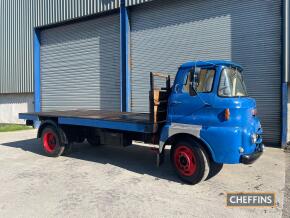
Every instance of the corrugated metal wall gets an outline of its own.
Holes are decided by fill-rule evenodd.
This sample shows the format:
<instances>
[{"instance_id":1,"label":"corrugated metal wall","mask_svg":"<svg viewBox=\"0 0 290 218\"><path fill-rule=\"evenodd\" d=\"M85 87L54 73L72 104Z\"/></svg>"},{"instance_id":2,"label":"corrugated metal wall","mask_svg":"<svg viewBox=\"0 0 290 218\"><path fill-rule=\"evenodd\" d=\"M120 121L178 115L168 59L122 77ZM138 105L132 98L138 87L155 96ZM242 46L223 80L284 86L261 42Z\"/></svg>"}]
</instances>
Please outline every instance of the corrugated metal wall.
<instances>
[{"instance_id":1,"label":"corrugated metal wall","mask_svg":"<svg viewBox=\"0 0 290 218\"><path fill-rule=\"evenodd\" d=\"M207 3L201 4L200 1L182 0L167 0L166 2L162 1L156 1L133 8L131 12L131 73L132 95L132 111L139 112L149 112L149 103L148 94L150 85L149 78L149 74L153 71L169 73L173 81L180 64L190 60L231 59L231 19L230 15L224 14L208 19L202 15L206 13L203 9L198 7L205 7Z\"/></svg>"},{"instance_id":2,"label":"corrugated metal wall","mask_svg":"<svg viewBox=\"0 0 290 218\"><path fill-rule=\"evenodd\" d=\"M0 93L20 93L33 92L33 27L46 25L64 21L94 14L119 8L121 0L24 0L1 0L0 3ZM126 0L126 5L129 6L146 2L151 0Z\"/></svg>"},{"instance_id":3,"label":"corrugated metal wall","mask_svg":"<svg viewBox=\"0 0 290 218\"><path fill-rule=\"evenodd\" d=\"M120 111L120 41L120 18L118 13L116 14L90 20L42 30L40 34L41 44L40 54L41 82L41 111L80 109L91 109L115 111Z\"/></svg>"},{"instance_id":4,"label":"corrugated metal wall","mask_svg":"<svg viewBox=\"0 0 290 218\"><path fill-rule=\"evenodd\" d=\"M125 0L126 4L126 6L131 6L140 4L152 1L154 0Z\"/></svg>"},{"instance_id":5,"label":"corrugated metal wall","mask_svg":"<svg viewBox=\"0 0 290 218\"><path fill-rule=\"evenodd\" d=\"M119 8L120 0L35 0L35 21L34 26L41 26L56 23L73 19L90 15L102 12L113 10Z\"/></svg>"},{"instance_id":6,"label":"corrugated metal wall","mask_svg":"<svg viewBox=\"0 0 290 218\"><path fill-rule=\"evenodd\" d=\"M245 79L249 94L257 100L258 115L261 119L264 132L265 142L278 145L280 141L281 119L281 15L281 1L241 0L229 0L225 1L213 0L209 1L197 0L157 0L150 3L131 8L131 55L132 111L148 111L149 71L165 71L174 75L178 65L188 60L229 59L241 64L244 68Z\"/></svg>"},{"instance_id":7,"label":"corrugated metal wall","mask_svg":"<svg viewBox=\"0 0 290 218\"><path fill-rule=\"evenodd\" d=\"M0 3L0 93L10 93L33 92L33 77L32 70L33 72L32 59L33 59L32 52L32 35L33 15L32 11L33 5L33 0L1 0Z\"/></svg>"}]
</instances>

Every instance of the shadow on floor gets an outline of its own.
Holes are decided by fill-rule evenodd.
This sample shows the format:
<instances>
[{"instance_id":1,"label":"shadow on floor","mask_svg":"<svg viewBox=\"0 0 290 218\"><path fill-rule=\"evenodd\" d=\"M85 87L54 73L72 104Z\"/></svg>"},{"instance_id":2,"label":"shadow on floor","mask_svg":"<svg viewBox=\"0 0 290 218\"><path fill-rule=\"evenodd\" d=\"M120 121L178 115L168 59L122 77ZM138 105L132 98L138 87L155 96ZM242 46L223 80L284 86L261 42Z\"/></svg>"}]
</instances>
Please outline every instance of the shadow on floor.
<instances>
[{"instance_id":1,"label":"shadow on floor","mask_svg":"<svg viewBox=\"0 0 290 218\"><path fill-rule=\"evenodd\" d=\"M140 174L147 174L153 176L157 180L161 179L165 179L170 181L182 183L173 170L170 163L169 154L169 150L166 151L166 156L164 164L160 168L155 165L156 161L156 157L154 152L148 147L137 145L133 145L125 148L121 147L111 146L101 146L93 147L85 142L80 144L73 144L73 147L71 153L65 156L72 158L88 161L105 164L109 164L134 172ZM41 145L40 141L36 139L29 139L31 140L26 140L7 143L3 143L2 146L5 146L24 149L22 150L26 151L31 152L36 154L46 156L43 151Z\"/></svg>"}]
</instances>

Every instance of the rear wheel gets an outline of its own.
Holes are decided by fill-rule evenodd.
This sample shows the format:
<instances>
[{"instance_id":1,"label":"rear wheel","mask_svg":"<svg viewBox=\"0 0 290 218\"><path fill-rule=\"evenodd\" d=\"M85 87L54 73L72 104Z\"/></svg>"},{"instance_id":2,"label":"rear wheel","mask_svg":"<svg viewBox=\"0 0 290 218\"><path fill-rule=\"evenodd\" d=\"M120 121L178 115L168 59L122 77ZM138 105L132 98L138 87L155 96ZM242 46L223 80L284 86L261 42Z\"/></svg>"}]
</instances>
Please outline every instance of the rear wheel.
<instances>
[{"instance_id":1,"label":"rear wheel","mask_svg":"<svg viewBox=\"0 0 290 218\"><path fill-rule=\"evenodd\" d=\"M209 159L206 152L204 150L198 143L193 140L186 140L178 141L173 147L171 151L171 161L174 168L179 177L185 182L191 184L196 184L206 179L209 173Z\"/></svg>"},{"instance_id":2,"label":"rear wheel","mask_svg":"<svg viewBox=\"0 0 290 218\"><path fill-rule=\"evenodd\" d=\"M54 157L58 157L59 156L64 152L65 148L65 147L64 143L62 143L58 132L55 127L49 126L47 128L46 126L42 132L42 142L43 148L45 152L48 156Z\"/></svg>"},{"instance_id":3,"label":"rear wheel","mask_svg":"<svg viewBox=\"0 0 290 218\"><path fill-rule=\"evenodd\" d=\"M72 143L71 142L67 144L66 143L65 148L62 154L60 155L65 155L63 156L68 155L72 153Z\"/></svg>"}]
</instances>

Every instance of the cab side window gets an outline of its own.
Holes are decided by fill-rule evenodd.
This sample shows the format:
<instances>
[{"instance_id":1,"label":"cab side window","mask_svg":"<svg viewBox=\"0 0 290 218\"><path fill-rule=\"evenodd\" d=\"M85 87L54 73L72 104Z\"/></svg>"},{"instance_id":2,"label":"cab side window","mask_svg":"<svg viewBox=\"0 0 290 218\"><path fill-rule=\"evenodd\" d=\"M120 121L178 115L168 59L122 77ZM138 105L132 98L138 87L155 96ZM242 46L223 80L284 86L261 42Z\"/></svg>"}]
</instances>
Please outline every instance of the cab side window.
<instances>
[{"instance_id":1,"label":"cab side window","mask_svg":"<svg viewBox=\"0 0 290 218\"><path fill-rule=\"evenodd\" d=\"M191 78L190 73L192 72L189 72L186 77L186 78L183 88L183 92L189 93L191 82Z\"/></svg>"},{"instance_id":2,"label":"cab side window","mask_svg":"<svg viewBox=\"0 0 290 218\"><path fill-rule=\"evenodd\" d=\"M212 90L213 83L215 74L215 70L213 69L202 69L197 73L193 71L195 70L190 70L188 73L183 87L183 91L189 93L190 89L190 88L194 88L198 93L207 92L211 92Z\"/></svg>"}]
</instances>

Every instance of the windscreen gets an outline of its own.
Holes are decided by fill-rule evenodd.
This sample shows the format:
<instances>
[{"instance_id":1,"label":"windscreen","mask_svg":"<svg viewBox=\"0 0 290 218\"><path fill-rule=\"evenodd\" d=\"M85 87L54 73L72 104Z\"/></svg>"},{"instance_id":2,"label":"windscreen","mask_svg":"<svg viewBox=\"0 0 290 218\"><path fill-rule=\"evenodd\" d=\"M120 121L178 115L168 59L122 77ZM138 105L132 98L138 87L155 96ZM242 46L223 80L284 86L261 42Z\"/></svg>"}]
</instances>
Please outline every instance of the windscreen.
<instances>
[{"instance_id":1,"label":"windscreen","mask_svg":"<svg viewBox=\"0 0 290 218\"><path fill-rule=\"evenodd\" d=\"M218 95L224 97L240 97L247 96L246 86L245 86L241 73L238 69L234 68L224 68L222 72L219 84Z\"/></svg>"}]
</instances>

